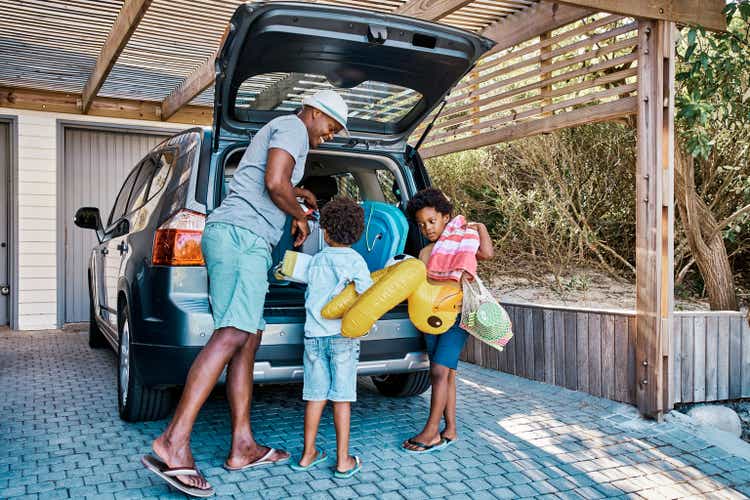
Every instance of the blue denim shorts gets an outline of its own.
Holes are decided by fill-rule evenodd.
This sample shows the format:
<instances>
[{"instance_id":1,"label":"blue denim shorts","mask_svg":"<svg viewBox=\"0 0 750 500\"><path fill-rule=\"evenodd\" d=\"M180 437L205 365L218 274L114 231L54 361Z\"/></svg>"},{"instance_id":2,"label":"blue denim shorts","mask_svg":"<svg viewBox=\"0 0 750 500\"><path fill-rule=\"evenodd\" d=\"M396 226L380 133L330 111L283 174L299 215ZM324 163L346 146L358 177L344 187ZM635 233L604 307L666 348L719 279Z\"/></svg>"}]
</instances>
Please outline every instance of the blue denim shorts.
<instances>
[{"instance_id":1,"label":"blue denim shorts","mask_svg":"<svg viewBox=\"0 0 750 500\"><path fill-rule=\"evenodd\" d=\"M447 331L442 334L437 335L429 334L424 334L425 340L430 361L447 367L454 370L456 369L460 354L467 339L469 334L459 326L460 320L460 314L457 322Z\"/></svg>"},{"instance_id":2,"label":"blue denim shorts","mask_svg":"<svg viewBox=\"0 0 750 500\"><path fill-rule=\"evenodd\" d=\"M267 272L271 265L270 247L266 241L249 230L225 223L211 223L206 225L202 236L201 247L206 264L209 283L209 300L214 321L214 328L231 327L250 333L265 329L263 313L265 299L268 288Z\"/></svg>"},{"instance_id":3,"label":"blue denim shorts","mask_svg":"<svg viewBox=\"0 0 750 500\"><path fill-rule=\"evenodd\" d=\"M304 342L304 374L303 401L317 401L352 402L356 401L357 369L360 351L360 340L348 338L338 335L322 337L305 337Z\"/></svg>"}]
</instances>

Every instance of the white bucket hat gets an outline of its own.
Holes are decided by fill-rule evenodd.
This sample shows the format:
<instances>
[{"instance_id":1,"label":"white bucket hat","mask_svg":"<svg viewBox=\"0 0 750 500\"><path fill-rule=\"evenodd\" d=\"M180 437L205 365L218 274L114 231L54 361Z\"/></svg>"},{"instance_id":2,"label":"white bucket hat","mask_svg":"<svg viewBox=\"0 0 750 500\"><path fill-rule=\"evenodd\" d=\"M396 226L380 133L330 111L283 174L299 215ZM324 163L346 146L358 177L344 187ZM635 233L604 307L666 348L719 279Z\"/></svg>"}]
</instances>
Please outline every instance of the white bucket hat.
<instances>
[{"instance_id":1,"label":"white bucket hat","mask_svg":"<svg viewBox=\"0 0 750 500\"><path fill-rule=\"evenodd\" d=\"M339 134L346 137L349 137L347 126L348 106L341 96L336 92L329 89L325 89L303 99L302 105L312 107L324 113L341 125L342 129Z\"/></svg>"}]
</instances>

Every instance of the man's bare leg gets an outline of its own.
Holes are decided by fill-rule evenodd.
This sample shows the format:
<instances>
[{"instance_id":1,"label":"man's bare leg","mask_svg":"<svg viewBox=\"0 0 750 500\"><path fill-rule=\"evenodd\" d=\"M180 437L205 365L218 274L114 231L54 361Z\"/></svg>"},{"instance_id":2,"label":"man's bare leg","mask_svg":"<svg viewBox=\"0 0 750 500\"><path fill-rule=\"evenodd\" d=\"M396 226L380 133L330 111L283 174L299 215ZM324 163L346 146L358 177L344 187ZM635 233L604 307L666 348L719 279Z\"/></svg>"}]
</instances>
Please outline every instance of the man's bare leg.
<instances>
[{"instance_id":1,"label":"man's bare leg","mask_svg":"<svg viewBox=\"0 0 750 500\"><path fill-rule=\"evenodd\" d=\"M456 410L456 370L451 369L448 377L447 400L444 413L445 423L445 427L441 435L445 438L453 440L457 439Z\"/></svg>"},{"instance_id":2,"label":"man's bare leg","mask_svg":"<svg viewBox=\"0 0 750 500\"><path fill-rule=\"evenodd\" d=\"M307 466L318 458L318 451L316 447L316 440L320 422L327 400L321 401L308 401L305 408L304 429L304 449L299 464L303 466Z\"/></svg>"},{"instance_id":3,"label":"man's bare leg","mask_svg":"<svg viewBox=\"0 0 750 500\"><path fill-rule=\"evenodd\" d=\"M259 459L268 452L268 448L257 444L252 433L250 414L253 388L253 371L256 353L262 339L262 331L258 330L257 334L250 334L242 347L237 351L229 362L227 373L227 394L230 406L232 426L232 442L227 464L231 468L240 468ZM278 450L275 455L268 458L275 461L289 457L288 453Z\"/></svg>"},{"instance_id":4,"label":"man's bare leg","mask_svg":"<svg viewBox=\"0 0 750 500\"><path fill-rule=\"evenodd\" d=\"M210 339L194 361L189 371L183 393L173 417L163 434L152 443L152 447L157 456L171 468L180 467L196 467L190 447L190 435L199 411L214 387L223 369L232 357L244 345L249 333L228 326L214 331ZM191 486L205 489L209 485L204 478L197 476L179 476L179 480Z\"/></svg>"}]
</instances>

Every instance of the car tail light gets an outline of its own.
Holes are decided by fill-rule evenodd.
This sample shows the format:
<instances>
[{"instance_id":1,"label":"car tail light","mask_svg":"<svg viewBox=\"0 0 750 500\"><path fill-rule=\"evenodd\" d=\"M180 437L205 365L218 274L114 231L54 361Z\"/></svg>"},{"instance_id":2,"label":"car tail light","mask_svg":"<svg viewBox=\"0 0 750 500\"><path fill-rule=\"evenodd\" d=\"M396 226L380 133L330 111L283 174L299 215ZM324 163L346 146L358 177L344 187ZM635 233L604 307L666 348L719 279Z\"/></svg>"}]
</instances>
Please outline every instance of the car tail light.
<instances>
[{"instance_id":1,"label":"car tail light","mask_svg":"<svg viewBox=\"0 0 750 500\"><path fill-rule=\"evenodd\" d=\"M205 264L201 249L201 239L205 224L205 215L189 210L183 209L173 215L157 229L154 239L152 258L152 264L170 266L197 266Z\"/></svg>"}]
</instances>

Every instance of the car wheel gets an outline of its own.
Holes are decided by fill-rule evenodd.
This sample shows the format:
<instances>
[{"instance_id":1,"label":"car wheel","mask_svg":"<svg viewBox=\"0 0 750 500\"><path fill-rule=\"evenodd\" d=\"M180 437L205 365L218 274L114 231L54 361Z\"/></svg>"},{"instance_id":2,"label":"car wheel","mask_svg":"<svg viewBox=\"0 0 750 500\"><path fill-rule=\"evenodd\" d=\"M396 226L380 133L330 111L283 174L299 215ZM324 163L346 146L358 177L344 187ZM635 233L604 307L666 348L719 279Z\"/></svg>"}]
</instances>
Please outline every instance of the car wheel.
<instances>
[{"instance_id":1,"label":"car wheel","mask_svg":"<svg viewBox=\"0 0 750 500\"><path fill-rule=\"evenodd\" d=\"M132 422L158 420L166 417L172 409L172 392L168 389L158 389L145 386L140 380L133 361L131 320L127 304L124 304L120 314L119 329L117 388L118 405L120 417L125 421Z\"/></svg>"},{"instance_id":2,"label":"car wheel","mask_svg":"<svg viewBox=\"0 0 750 500\"><path fill-rule=\"evenodd\" d=\"M92 285L90 276L88 281L89 285L90 318L88 341L89 346L92 348L102 348L108 345L107 341L99 327L96 321L95 314Z\"/></svg>"},{"instance_id":3,"label":"car wheel","mask_svg":"<svg viewBox=\"0 0 750 500\"><path fill-rule=\"evenodd\" d=\"M392 374L381 376L373 376L372 379L374 384L380 393L389 397L404 397L415 396L423 393L431 386L429 371L419 371L410 373L396 374Z\"/></svg>"}]
</instances>

